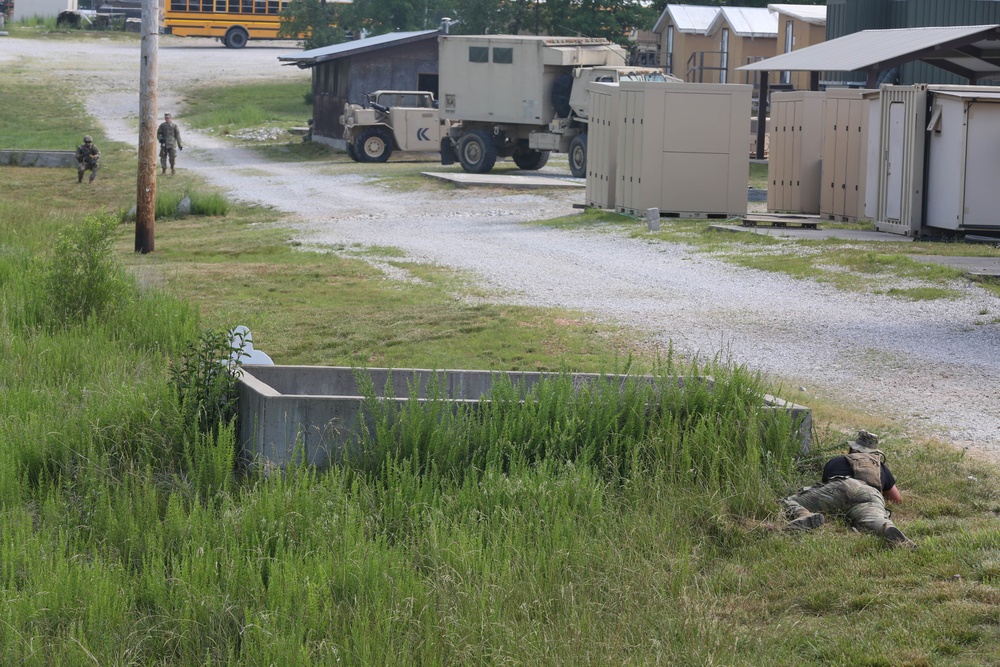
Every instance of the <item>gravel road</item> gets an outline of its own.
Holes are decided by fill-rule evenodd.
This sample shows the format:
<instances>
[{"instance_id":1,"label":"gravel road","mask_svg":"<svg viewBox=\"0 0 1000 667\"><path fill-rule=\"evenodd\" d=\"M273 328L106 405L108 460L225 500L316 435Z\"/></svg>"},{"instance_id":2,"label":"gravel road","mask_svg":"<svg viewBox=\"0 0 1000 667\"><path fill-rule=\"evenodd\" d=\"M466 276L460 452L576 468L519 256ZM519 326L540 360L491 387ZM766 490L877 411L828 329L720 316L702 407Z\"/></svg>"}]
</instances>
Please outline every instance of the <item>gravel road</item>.
<instances>
[{"instance_id":1,"label":"gravel road","mask_svg":"<svg viewBox=\"0 0 1000 667\"><path fill-rule=\"evenodd\" d=\"M730 358L783 383L789 397L806 404L814 397L847 402L872 414L894 419L904 434L935 437L1000 462L1000 323L1000 298L963 281L953 286L962 296L951 300L908 302L882 295L845 293L816 282L735 267L690 251L682 245L630 239L608 232L554 230L520 223L572 213L583 192L531 194L491 190L401 193L365 182L362 177L323 175L322 164L266 164L240 147L185 128L185 149L177 166L196 171L238 199L276 207L306 245L362 244L395 246L416 259L470 272L500 302L572 308L635 331L636 347L672 345L681 352ZM61 76L73 76L87 94L86 107L114 140L136 142L139 46L110 41L87 43L0 38L0 63L13 62ZM160 110L172 110L183 129L183 91L190 85L264 79L308 80L309 72L278 65L277 56L294 51L290 44L265 43L234 52L205 40L164 37L160 39Z\"/></svg>"}]
</instances>

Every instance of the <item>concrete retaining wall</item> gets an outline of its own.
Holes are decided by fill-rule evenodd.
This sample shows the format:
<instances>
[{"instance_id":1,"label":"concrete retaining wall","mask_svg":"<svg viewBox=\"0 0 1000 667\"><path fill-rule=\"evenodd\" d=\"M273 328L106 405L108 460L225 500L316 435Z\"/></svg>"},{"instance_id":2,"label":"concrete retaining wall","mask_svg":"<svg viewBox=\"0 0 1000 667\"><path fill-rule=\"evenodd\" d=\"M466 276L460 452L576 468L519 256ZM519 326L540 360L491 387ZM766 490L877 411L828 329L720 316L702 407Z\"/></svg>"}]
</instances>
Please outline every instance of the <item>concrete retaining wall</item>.
<instances>
[{"instance_id":1,"label":"concrete retaining wall","mask_svg":"<svg viewBox=\"0 0 1000 667\"><path fill-rule=\"evenodd\" d=\"M358 384L355 369L342 367L283 366L243 366L239 386L239 439L243 460L251 464L284 467L304 462L319 467L335 464L358 443L357 431L364 416L364 394ZM560 377L555 374L466 370L376 369L362 371L371 381L375 396L400 403L406 402L415 388L419 400L427 400L429 385L457 404L475 404L490 396L494 382L504 377L525 393L542 379ZM798 425L802 451L808 451L811 441L811 414L810 409L765 395L762 410L787 412ZM591 374L571 374L574 384L578 387L600 381L624 384L629 377ZM711 377L676 378L679 387L692 384L712 386ZM653 381L652 377L644 376L632 379Z\"/></svg>"},{"instance_id":2,"label":"concrete retaining wall","mask_svg":"<svg viewBox=\"0 0 1000 667\"><path fill-rule=\"evenodd\" d=\"M9 166L38 167L54 167L59 168L76 166L75 150L0 150L0 165Z\"/></svg>"}]
</instances>

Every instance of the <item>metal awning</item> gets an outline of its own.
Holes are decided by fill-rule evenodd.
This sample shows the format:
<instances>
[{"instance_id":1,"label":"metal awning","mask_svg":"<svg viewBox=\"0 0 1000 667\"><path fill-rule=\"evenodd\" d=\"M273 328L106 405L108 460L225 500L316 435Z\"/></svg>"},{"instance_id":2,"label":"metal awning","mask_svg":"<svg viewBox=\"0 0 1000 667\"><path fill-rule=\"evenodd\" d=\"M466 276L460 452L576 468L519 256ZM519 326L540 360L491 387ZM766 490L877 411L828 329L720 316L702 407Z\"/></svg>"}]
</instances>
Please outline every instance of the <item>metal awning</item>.
<instances>
[{"instance_id":1,"label":"metal awning","mask_svg":"<svg viewBox=\"0 0 1000 667\"><path fill-rule=\"evenodd\" d=\"M285 65L296 65L303 69L312 67L322 62L333 60L356 54L409 43L438 36L439 30L428 30L409 32L395 32L299 52L295 54L280 56L276 57Z\"/></svg>"},{"instance_id":2,"label":"metal awning","mask_svg":"<svg viewBox=\"0 0 1000 667\"><path fill-rule=\"evenodd\" d=\"M1000 24L972 26L932 27L880 30L865 30L737 68L741 71L758 71L867 72L871 88L880 71L912 61L920 60L972 81L988 78L1000 78Z\"/></svg>"}]
</instances>

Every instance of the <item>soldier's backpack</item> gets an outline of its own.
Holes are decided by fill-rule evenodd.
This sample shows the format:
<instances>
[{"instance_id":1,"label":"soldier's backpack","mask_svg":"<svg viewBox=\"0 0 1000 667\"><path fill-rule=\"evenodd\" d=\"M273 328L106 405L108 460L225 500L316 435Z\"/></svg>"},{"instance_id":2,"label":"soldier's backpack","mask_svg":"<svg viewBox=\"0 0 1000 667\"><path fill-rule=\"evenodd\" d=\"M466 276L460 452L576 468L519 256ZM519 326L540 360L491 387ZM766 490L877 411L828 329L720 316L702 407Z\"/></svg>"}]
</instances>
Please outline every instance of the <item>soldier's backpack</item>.
<instances>
[{"instance_id":1,"label":"soldier's backpack","mask_svg":"<svg viewBox=\"0 0 1000 667\"><path fill-rule=\"evenodd\" d=\"M885 459L884 453L879 449L856 448L852 446L846 457L851 466L853 473L853 477L877 489L882 492L881 473L881 465Z\"/></svg>"}]
</instances>

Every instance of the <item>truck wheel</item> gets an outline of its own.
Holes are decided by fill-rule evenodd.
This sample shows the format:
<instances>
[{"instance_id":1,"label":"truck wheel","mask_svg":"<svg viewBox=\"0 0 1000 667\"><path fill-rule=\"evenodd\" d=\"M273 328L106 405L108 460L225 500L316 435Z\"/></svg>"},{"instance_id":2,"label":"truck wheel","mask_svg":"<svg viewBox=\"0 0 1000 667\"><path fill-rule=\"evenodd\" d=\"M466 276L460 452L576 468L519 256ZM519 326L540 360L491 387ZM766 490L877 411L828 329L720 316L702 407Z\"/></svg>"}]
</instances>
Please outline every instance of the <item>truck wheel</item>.
<instances>
[{"instance_id":1,"label":"truck wheel","mask_svg":"<svg viewBox=\"0 0 1000 667\"><path fill-rule=\"evenodd\" d=\"M586 176L587 148L587 133L575 136L571 141L568 154L569 158L569 164L572 175L577 178L582 178Z\"/></svg>"},{"instance_id":2,"label":"truck wheel","mask_svg":"<svg viewBox=\"0 0 1000 667\"><path fill-rule=\"evenodd\" d=\"M512 157L513 160L518 167L525 170L538 170L545 166L549 160L550 152L529 149L523 151L515 152Z\"/></svg>"},{"instance_id":3,"label":"truck wheel","mask_svg":"<svg viewBox=\"0 0 1000 667\"><path fill-rule=\"evenodd\" d=\"M469 173L488 173L496 163L497 151L490 134L482 130L473 130L466 134L460 141L458 147L459 160L463 170Z\"/></svg>"},{"instance_id":4,"label":"truck wheel","mask_svg":"<svg viewBox=\"0 0 1000 667\"><path fill-rule=\"evenodd\" d=\"M353 161L358 162L360 161L357 151L355 147L354 140L346 142L346 153Z\"/></svg>"},{"instance_id":5,"label":"truck wheel","mask_svg":"<svg viewBox=\"0 0 1000 667\"><path fill-rule=\"evenodd\" d=\"M225 36L224 41L226 47L236 49L244 47L248 43L249 36L246 30L240 27L235 27L230 29L229 29Z\"/></svg>"},{"instance_id":6,"label":"truck wheel","mask_svg":"<svg viewBox=\"0 0 1000 667\"><path fill-rule=\"evenodd\" d=\"M391 139L383 128L373 127L366 130L356 139L354 146L359 162L387 162L392 152Z\"/></svg>"}]
</instances>

